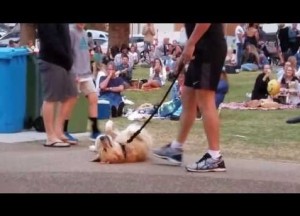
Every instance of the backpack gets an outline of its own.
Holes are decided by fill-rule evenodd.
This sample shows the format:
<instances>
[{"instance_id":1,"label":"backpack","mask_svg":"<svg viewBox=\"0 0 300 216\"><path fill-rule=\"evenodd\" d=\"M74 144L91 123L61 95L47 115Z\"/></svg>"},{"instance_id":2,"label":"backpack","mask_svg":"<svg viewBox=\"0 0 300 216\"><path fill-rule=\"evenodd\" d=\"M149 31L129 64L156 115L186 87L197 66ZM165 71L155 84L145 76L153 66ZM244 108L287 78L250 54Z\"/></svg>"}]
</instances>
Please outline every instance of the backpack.
<instances>
[{"instance_id":1,"label":"backpack","mask_svg":"<svg viewBox=\"0 0 300 216\"><path fill-rule=\"evenodd\" d=\"M158 115L161 117L166 117L172 115L181 105L181 101L178 97L178 99L173 100L163 103L159 109L158 110Z\"/></svg>"},{"instance_id":2,"label":"backpack","mask_svg":"<svg viewBox=\"0 0 300 216\"><path fill-rule=\"evenodd\" d=\"M36 118L33 123L33 126L37 132L45 132L45 130L43 118L44 117L40 116Z\"/></svg>"}]
</instances>

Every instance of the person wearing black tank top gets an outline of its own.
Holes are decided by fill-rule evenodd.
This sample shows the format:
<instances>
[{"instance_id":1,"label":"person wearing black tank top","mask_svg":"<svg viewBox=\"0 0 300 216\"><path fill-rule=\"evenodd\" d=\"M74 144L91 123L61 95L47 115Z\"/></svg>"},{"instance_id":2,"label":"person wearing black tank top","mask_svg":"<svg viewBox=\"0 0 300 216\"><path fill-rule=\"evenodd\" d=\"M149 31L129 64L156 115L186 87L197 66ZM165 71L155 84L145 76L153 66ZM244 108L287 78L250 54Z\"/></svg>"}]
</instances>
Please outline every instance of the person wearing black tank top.
<instances>
[{"instance_id":1,"label":"person wearing black tank top","mask_svg":"<svg viewBox=\"0 0 300 216\"><path fill-rule=\"evenodd\" d=\"M167 160L173 164L181 165L183 152L182 147L186 140L196 118L197 112L197 108L200 108L203 119L203 123L209 146L208 150L200 160L190 165L186 165L186 170L193 172L226 171L225 163L220 153L219 138L219 119L216 107L215 98L215 94L227 52L227 44L225 39L223 25L220 23L186 23L185 26L188 39L178 63L178 65L183 64L189 64L188 68L185 75L185 85L182 94L183 111L180 120L180 126L177 138L170 143L158 149L154 150L153 155L159 158Z\"/></svg>"}]
</instances>

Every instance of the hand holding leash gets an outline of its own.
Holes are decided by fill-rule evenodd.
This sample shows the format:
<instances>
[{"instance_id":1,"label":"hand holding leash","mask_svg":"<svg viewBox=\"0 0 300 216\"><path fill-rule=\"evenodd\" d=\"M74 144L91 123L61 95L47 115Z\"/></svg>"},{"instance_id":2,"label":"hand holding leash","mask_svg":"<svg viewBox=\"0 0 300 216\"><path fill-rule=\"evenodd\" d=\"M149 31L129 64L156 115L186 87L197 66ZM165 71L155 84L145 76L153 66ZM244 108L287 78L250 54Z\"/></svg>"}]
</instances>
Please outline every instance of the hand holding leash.
<instances>
[{"instance_id":1,"label":"hand holding leash","mask_svg":"<svg viewBox=\"0 0 300 216\"><path fill-rule=\"evenodd\" d=\"M177 65L176 71L177 73L181 73L184 72L184 67L185 65L182 59L183 58L180 58Z\"/></svg>"}]
</instances>

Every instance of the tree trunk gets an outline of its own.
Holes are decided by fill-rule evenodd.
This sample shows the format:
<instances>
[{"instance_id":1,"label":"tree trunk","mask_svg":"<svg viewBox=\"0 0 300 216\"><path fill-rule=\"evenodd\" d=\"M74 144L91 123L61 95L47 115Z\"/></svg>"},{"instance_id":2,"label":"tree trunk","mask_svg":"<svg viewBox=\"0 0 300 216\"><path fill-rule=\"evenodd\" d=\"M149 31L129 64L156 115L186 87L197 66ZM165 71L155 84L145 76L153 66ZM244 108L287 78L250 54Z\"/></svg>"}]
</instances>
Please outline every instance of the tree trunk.
<instances>
[{"instance_id":1,"label":"tree trunk","mask_svg":"<svg viewBox=\"0 0 300 216\"><path fill-rule=\"evenodd\" d=\"M21 29L20 38L20 46L26 45L30 39L31 40L32 40L35 45L36 31L36 25L33 23L21 23L20 31Z\"/></svg>"},{"instance_id":2,"label":"tree trunk","mask_svg":"<svg viewBox=\"0 0 300 216\"><path fill-rule=\"evenodd\" d=\"M116 46L117 46L120 48L122 44L124 44L128 45L129 43L130 26L129 23L109 23L109 47Z\"/></svg>"}]
</instances>

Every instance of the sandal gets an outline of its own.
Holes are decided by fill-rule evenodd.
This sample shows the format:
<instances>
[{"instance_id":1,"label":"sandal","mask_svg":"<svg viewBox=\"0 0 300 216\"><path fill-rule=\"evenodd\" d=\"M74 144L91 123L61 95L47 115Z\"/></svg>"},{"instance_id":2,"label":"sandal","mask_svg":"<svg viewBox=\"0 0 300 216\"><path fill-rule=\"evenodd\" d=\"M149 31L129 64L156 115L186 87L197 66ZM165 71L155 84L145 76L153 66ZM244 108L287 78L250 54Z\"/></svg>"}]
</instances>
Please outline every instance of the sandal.
<instances>
[{"instance_id":1,"label":"sandal","mask_svg":"<svg viewBox=\"0 0 300 216\"><path fill-rule=\"evenodd\" d=\"M57 142L46 143L42 144L46 147L70 147L70 144L62 141L55 141Z\"/></svg>"},{"instance_id":2,"label":"sandal","mask_svg":"<svg viewBox=\"0 0 300 216\"><path fill-rule=\"evenodd\" d=\"M67 143L71 145L76 145L79 143L77 141L73 141L67 138L61 138L62 142Z\"/></svg>"}]
</instances>

